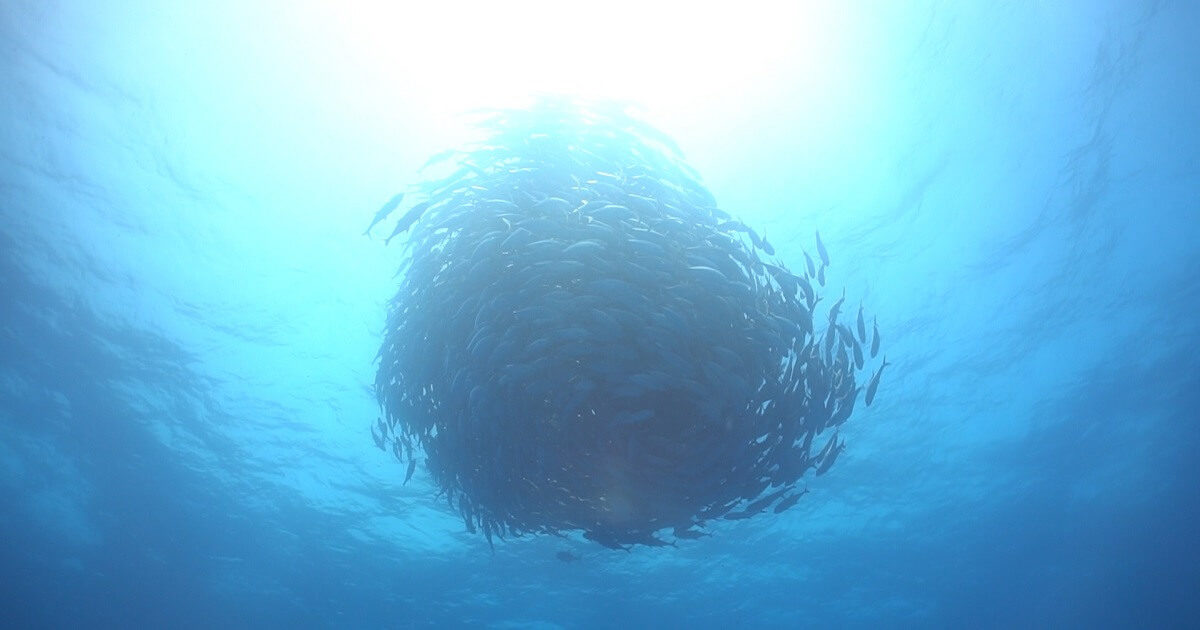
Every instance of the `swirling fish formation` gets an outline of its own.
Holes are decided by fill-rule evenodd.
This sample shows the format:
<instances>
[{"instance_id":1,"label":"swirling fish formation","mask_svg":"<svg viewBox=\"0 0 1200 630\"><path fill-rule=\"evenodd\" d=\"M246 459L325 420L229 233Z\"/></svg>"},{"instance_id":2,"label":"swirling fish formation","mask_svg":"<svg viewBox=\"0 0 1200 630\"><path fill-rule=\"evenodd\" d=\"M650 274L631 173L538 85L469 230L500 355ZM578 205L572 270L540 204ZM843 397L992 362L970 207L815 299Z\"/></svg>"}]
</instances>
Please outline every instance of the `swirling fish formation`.
<instances>
[{"instance_id":1,"label":"swirling fish formation","mask_svg":"<svg viewBox=\"0 0 1200 630\"><path fill-rule=\"evenodd\" d=\"M853 412L865 353L878 353L878 328L868 337L860 307L856 333L839 321L845 291L824 316L815 316L828 257L818 235L819 270L809 255L804 273L794 273L774 257L773 245L720 208L668 138L618 108L546 101L531 109L494 112L480 124L488 140L437 158L454 172L418 186L418 202L400 220L392 236L410 229L398 292L390 303L375 389L384 414L373 429L377 445L408 461L408 477L415 469L414 443L422 449L431 478L470 530L488 538L574 531L607 547L656 546L702 535L705 523L791 508L806 490L799 485L806 472L825 473L845 447L837 431ZM868 405L879 382L877 371L866 395Z\"/></svg>"}]
</instances>

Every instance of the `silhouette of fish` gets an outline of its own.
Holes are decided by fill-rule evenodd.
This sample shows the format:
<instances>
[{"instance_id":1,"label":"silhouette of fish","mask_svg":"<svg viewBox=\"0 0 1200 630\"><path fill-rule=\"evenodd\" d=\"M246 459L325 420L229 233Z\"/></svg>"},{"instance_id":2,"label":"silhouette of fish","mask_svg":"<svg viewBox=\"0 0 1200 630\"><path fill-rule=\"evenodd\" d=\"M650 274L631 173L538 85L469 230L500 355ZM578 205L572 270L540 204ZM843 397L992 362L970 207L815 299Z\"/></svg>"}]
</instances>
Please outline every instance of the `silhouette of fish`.
<instances>
[{"instance_id":1,"label":"silhouette of fish","mask_svg":"<svg viewBox=\"0 0 1200 630\"><path fill-rule=\"evenodd\" d=\"M364 236L369 236L373 227L388 216L402 201L404 197L404 193L397 193L377 211L369 225L363 233Z\"/></svg>"},{"instance_id":2,"label":"silhouette of fish","mask_svg":"<svg viewBox=\"0 0 1200 630\"><path fill-rule=\"evenodd\" d=\"M873 320L873 331L869 357L874 358L877 356L880 346L880 335L877 324L877 320Z\"/></svg>"},{"instance_id":3,"label":"silhouette of fish","mask_svg":"<svg viewBox=\"0 0 1200 630\"><path fill-rule=\"evenodd\" d=\"M867 387L864 401L867 406L871 405L875 397L880 380L881 375L884 368L891 364L886 361L886 356L885 356L882 364L873 375Z\"/></svg>"},{"instance_id":4,"label":"silhouette of fish","mask_svg":"<svg viewBox=\"0 0 1200 630\"><path fill-rule=\"evenodd\" d=\"M828 254L820 236L819 231L816 231L816 241L818 253L823 265L824 266L828 266L830 262Z\"/></svg>"},{"instance_id":5,"label":"silhouette of fish","mask_svg":"<svg viewBox=\"0 0 1200 630\"><path fill-rule=\"evenodd\" d=\"M397 223L391 234L385 240L385 245L389 244L392 239L398 235L408 230L415 221L418 220L424 211L429 208L431 202L427 201L416 204L405 213Z\"/></svg>"}]
</instances>

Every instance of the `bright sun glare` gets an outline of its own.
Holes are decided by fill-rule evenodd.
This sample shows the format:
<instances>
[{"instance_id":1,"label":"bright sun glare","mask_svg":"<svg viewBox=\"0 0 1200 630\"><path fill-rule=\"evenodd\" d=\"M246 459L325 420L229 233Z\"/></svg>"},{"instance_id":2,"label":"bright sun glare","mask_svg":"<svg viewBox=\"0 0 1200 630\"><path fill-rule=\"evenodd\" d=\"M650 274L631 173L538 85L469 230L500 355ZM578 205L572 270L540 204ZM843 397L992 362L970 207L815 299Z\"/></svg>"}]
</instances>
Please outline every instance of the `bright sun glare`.
<instances>
[{"instance_id":1,"label":"bright sun glare","mask_svg":"<svg viewBox=\"0 0 1200 630\"><path fill-rule=\"evenodd\" d=\"M604 3L544 2L465 3L359 3L350 8L341 4L311 16L315 31L327 33L333 43L328 53L345 57L342 67L352 69L373 97L392 102L418 102L437 118L480 107L522 104L531 94L556 93L634 102L661 119L699 109L723 111L755 97L778 97L781 92L810 106L816 102L833 108L846 88L840 85L845 68L836 61L845 54L847 16L819 3L742 2L715 10L679 3L618 0Z\"/></svg>"}]
</instances>

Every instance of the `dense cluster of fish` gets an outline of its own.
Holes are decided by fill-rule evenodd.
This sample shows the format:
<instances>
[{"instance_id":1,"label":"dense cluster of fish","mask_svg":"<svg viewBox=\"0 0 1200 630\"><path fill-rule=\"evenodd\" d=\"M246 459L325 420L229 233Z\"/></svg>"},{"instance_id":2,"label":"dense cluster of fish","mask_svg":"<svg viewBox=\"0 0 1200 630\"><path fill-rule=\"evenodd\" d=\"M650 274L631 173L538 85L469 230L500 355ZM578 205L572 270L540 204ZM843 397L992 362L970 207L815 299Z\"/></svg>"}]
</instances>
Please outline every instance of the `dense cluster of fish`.
<instances>
[{"instance_id":1,"label":"dense cluster of fish","mask_svg":"<svg viewBox=\"0 0 1200 630\"><path fill-rule=\"evenodd\" d=\"M795 274L776 259L772 244L718 206L668 138L619 109L547 101L530 110L492 112L481 124L487 141L431 159L453 171L408 193L421 199L400 218L391 237L409 231L398 293L391 302L375 386L384 415L373 429L376 444L408 462L406 481L415 471L414 446L422 448L431 477L470 530L488 538L574 531L607 547L658 546L701 536L705 522L787 510L808 490L799 483L809 469L824 475L846 447L837 430L850 417L861 389L855 377L879 351L879 328L868 331L861 307L855 322L843 322L844 292L823 314L817 314L829 255L817 235L817 263L806 253L806 269ZM379 210L372 227L403 204L399 195ZM873 402L882 366L866 385L865 404Z\"/></svg>"}]
</instances>

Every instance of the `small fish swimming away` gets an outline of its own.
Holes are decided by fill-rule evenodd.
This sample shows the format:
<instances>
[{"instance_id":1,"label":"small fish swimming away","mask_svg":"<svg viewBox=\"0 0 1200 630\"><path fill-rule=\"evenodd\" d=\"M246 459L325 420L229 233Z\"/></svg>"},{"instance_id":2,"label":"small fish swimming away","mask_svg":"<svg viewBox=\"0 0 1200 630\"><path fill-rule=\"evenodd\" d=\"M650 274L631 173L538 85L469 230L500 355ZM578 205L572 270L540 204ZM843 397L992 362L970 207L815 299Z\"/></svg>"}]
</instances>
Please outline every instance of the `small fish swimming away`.
<instances>
[{"instance_id":1,"label":"small fish swimming away","mask_svg":"<svg viewBox=\"0 0 1200 630\"><path fill-rule=\"evenodd\" d=\"M405 484L415 473L419 448L423 472L470 532L480 532L491 549L499 537L575 532L608 549L629 551L633 546L661 547L706 536L705 523L753 518L787 510L805 493L792 490L811 469L825 475L845 447L837 431L852 415L862 376L862 350L850 327L836 323L847 291L831 307L829 327L814 326L824 286L828 255L818 233L819 270L805 252L805 270L794 273L775 257L775 247L719 205L667 139L618 108L550 99L529 110L497 110L483 121L484 141L436 157L451 174L413 187L421 200L401 217L388 241L402 233L403 262L379 352L375 391L386 421L371 430L377 447L391 440L393 454L406 463ZM821 453L813 457L812 442L832 433Z\"/></svg>"},{"instance_id":2,"label":"small fish swimming away","mask_svg":"<svg viewBox=\"0 0 1200 630\"><path fill-rule=\"evenodd\" d=\"M878 329L877 320L873 320L873 330L870 351L870 357L874 359L877 355L880 347L880 334Z\"/></svg>"},{"instance_id":3,"label":"small fish swimming away","mask_svg":"<svg viewBox=\"0 0 1200 630\"><path fill-rule=\"evenodd\" d=\"M819 231L815 233L816 239L816 243L819 256L822 262L823 266L829 266L830 262L829 256L820 236Z\"/></svg>"},{"instance_id":4,"label":"small fish swimming away","mask_svg":"<svg viewBox=\"0 0 1200 630\"><path fill-rule=\"evenodd\" d=\"M363 233L364 236L369 236L373 227L388 216L402 201L404 197L404 193L399 193L395 195L378 210L370 224Z\"/></svg>"},{"instance_id":5,"label":"small fish swimming away","mask_svg":"<svg viewBox=\"0 0 1200 630\"><path fill-rule=\"evenodd\" d=\"M883 369L889 365L885 355L882 365L879 367L870 380L866 390L864 401L866 405L870 406L874 400Z\"/></svg>"},{"instance_id":6,"label":"small fish swimming away","mask_svg":"<svg viewBox=\"0 0 1200 630\"><path fill-rule=\"evenodd\" d=\"M555 553L556 558L562 562L567 563L571 563L580 560L580 556L577 555L570 551L566 550L562 550Z\"/></svg>"}]
</instances>

